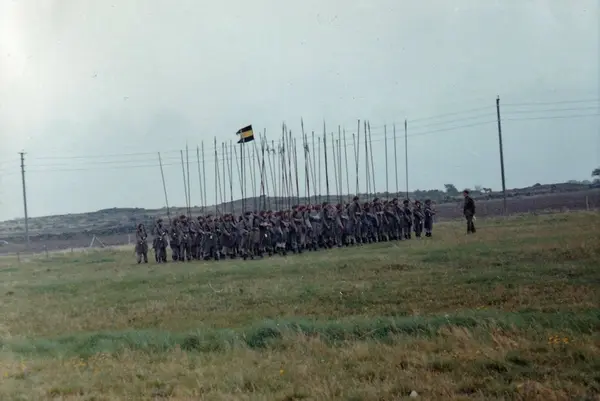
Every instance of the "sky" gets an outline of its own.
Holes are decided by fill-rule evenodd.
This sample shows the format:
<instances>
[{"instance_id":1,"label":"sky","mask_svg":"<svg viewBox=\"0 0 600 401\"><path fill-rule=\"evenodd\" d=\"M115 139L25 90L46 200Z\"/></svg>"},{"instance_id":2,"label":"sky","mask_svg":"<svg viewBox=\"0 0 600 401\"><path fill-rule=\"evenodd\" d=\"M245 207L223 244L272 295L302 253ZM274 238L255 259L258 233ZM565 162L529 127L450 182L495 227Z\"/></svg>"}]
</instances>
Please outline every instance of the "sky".
<instances>
[{"instance_id":1,"label":"sky","mask_svg":"<svg viewBox=\"0 0 600 401\"><path fill-rule=\"evenodd\" d=\"M356 193L355 150L352 137L359 134L359 190L366 191L364 120L370 123L375 190L393 192L406 186L404 123L407 119L409 189L442 189L447 182L460 188L479 186L501 189L496 97L500 97L506 184L509 189L535 184L590 179L591 170L600 165L599 1L595 0L469 0L408 0L307 0L300 2L268 0L173 1L161 0L78 1L72 0L0 0L0 220L24 216L19 152L24 152L29 216L85 212L114 207L163 207L165 203L157 152L161 152L170 205L185 205L180 151L189 145L191 204L202 204L196 148L204 143L207 204L215 203L215 137L220 160L223 142L236 141L235 131L251 123L256 133L266 131L268 141L280 142L283 122L297 141L300 193L305 195L301 118L309 140L309 158L313 158L312 137L327 133L331 193L336 192L331 134L346 131L346 148L340 146L341 191ZM236 165L232 164L233 196L242 196ZM321 192L325 193L324 154L321 148ZM318 158L315 154L313 191L318 185ZM249 162L256 142L245 146ZM251 178L247 178L246 194L252 195ZM231 198L227 182L224 198Z\"/></svg>"}]
</instances>

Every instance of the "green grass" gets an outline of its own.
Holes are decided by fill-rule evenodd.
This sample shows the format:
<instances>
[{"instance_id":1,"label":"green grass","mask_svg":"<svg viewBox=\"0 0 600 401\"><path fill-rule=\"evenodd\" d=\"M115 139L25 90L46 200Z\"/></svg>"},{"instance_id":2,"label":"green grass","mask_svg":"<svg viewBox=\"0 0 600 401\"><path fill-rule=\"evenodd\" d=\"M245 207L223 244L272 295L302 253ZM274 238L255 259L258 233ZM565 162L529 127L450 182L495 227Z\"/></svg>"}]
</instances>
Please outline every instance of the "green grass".
<instances>
[{"instance_id":1,"label":"green grass","mask_svg":"<svg viewBox=\"0 0 600 401\"><path fill-rule=\"evenodd\" d=\"M574 213L557 215L521 216L480 222L477 236L465 236L462 222L439 224L432 240L390 243L251 261L196 262L163 266L135 264L132 251L103 251L34 257L20 263L12 258L0 258L0 343L2 347L0 399L26 399L113 400L124 399L291 400L298 399L377 400L403 399L414 389L422 399L464 399L581 400L600 396L600 216L596 213Z\"/></svg>"}]
</instances>

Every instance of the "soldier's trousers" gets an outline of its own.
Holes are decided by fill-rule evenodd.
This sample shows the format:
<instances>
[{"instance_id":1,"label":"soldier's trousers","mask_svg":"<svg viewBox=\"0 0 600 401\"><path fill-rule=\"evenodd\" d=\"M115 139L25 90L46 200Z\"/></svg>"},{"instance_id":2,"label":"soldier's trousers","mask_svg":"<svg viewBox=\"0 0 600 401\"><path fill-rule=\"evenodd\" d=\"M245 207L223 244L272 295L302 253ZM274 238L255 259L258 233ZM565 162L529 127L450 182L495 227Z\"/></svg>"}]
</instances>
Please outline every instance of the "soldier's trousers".
<instances>
[{"instance_id":1,"label":"soldier's trousers","mask_svg":"<svg viewBox=\"0 0 600 401\"><path fill-rule=\"evenodd\" d=\"M433 225L433 219L431 218L427 218L427 216L424 220L424 228L427 235L429 235L432 233Z\"/></svg>"},{"instance_id":2,"label":"soldier's trousers","mask_svg":"<svg viewBox=\"0 0 600 401\"><path fill-rule=\"evenodd\" d=\"M421 236L423 229L423 221L421 220L415 219L413 223L414 229L414 230L416 237L421 237Z\"/></svg>"},{"instance_id":3,"label":"soldier's trousers","mask_svg":"<svg viewBox=\"0 0 600 401\"><path fill-rule=\"evenodd\" d=\"M186 258L189 262L192 259L190 242L186 241L182 241L180 244L179 249L179 254L180 258L178 259L183 262Z\"/></svg>"},{"instance_id":4,"label":"soldier's trousers","mask_svg":"<svg viewBox=\"0 0 600 401\"><path fill-rule=\"evenodd\" d=\"M403 236L405 239L409 239L411 238L412 222L404 222L403 227Z\"/></svg>"},{"instance_id":5,"label":"soldier's trousers","mask_svg":"<svg viewBox=\"0 0 600 401\"><path fill-rule=\"evenodd\" d=\"M202 258L207 259L210 257L219 258L218 249L219 244L217 243L216 236L210 232L204 239L202 245Z\"/></svg>"},{"instance_id":6,"label":"soldier's trousers","mask_svg":"<svg viewBox=\"0 0 600 401\"><path fill-rule=\"evenodd\" d=\"M467 233L475 233L476 231L475 226L473 220L473 215L468 214L466 215L465 215L467 222Z\"/></svg>"},{"instance_id":7,"label":"soldier's trousers","mask_svg":"<svg viewBox=\"0 0 600 401\"><path fill-rule=\"evenodd\" d=\"M172 240L171 239L171 244L170 244L172 252L172 260L175 261L179 260L180 248L178 243Z\"/></svg>"}]
</instances>

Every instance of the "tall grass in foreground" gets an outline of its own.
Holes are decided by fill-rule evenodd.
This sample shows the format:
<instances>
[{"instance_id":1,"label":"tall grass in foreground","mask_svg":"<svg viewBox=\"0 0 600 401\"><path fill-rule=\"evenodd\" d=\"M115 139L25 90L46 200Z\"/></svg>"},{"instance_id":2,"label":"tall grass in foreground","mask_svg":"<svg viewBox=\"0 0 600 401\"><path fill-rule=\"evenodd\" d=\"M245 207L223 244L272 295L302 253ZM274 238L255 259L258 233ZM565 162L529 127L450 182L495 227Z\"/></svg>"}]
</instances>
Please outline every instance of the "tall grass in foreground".
<instances>
[{"instance_id":1,"label":"tall grass in foreground","mask_svg":"<svg viewBox=\"0 0 600 401\"><path fill-rule=\"evenodd\" d=\"M339 400L396 400L418 391L421 399L536 400L593 400L600 396L600 216L591 212L556 215L518 217L481 221L477 236L464 236L462 224L452 223L437 225L434 240L391 243L262 260L138 266L129 251L114 250L31 258L28 262L0 259L0 344L2 348L0 363L0 399L127 400L131 399L276 400L316 399Z\"/></svg>"}]
</instances>

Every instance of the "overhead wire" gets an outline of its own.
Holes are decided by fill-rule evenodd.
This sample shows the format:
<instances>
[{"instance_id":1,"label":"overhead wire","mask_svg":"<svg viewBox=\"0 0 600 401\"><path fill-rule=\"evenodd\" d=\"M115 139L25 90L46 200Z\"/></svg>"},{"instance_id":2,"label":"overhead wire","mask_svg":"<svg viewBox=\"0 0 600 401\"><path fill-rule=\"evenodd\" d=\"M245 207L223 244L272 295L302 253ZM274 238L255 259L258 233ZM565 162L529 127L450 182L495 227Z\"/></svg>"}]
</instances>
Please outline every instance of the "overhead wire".
<instances>
[{"instance_id":1,"label":"overhead wire","mask_svg":"<svg viewBox=\"0 0 600 401\"><path fill-rule=\"evenodd\" d=\"M158 168L157 157L158 152L136 152L131 153L99 155L57 156L29 157L35 162L27 164L28 172L35 173L45 172L88 171L103 169ZM413 120L409 120L410 133L407 137L415 137L497 123L496 115L481 114L450 120L423 124L413 127L413 121L428 121L447 116L452 116L489 109L491 106L477 108ZM595 107L581 107L577 108L546 109L542 110L514 110L503 113L501 121L547 120L556 119L581 118L600 116L600 113L578 114L511 118L512 114L544 113L566 111L580 111L598 109ZM477 122L430 130L420 131L424 128L467 121L486 117L490 118L485 121ZM527 103L514 103L511 105L540 105L578 103L590 102L590 100L578 100L574 101ZM72 164L58 163L51 164L47 163L41 164L35 164L39 160L56 161L79 160L85 161L85 166L79 167ZM383 126L372 126L373 137L382 136ZM168 162L163 164L164 167L182 165L179 163L168 163L169 160L179 160L179 157L167 157L162 158ZM144 156L144 159L130 160L95 160L99 159L133 157ZM273 151L272 144L280 144L280 140L267 141L269 151ZM179 153L179 150L160 151L161 155ZM215 162L214 157L204 157L205 164ZM14 163L10 161L0 161L0 167ZM13 172L0 168L0 172L9 175ZM211 145L208 149L209 156L214 151L215 147ZM243 159L251 160L254 156L248 155ZM19 165L20 161L15 159L15 166ZM350 142L346 147L355 146ZM72 166L73 168L54 168ZM298 145L302 146L301 140Z\"/></svg>"}]
</instances>

